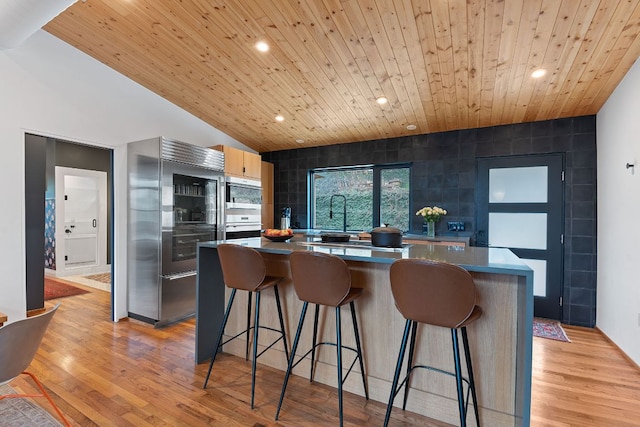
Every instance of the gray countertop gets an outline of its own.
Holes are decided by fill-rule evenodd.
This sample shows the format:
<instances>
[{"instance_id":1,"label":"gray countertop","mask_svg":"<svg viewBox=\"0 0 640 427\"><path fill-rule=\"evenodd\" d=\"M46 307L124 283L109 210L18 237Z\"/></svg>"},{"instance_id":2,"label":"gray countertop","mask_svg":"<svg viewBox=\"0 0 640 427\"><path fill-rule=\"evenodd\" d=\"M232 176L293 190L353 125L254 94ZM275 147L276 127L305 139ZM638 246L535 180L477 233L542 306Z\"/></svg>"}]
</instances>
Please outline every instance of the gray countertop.
<instances>
[{"instance_id":1,"label":"gray countertop","mask_svg":"<svg viewBox=\"0 0 640 427\"><path fill-rule=\"evenodd\" d=\"M406 244L401 248L379 248L371 246L368 241L352 241L344 243L322 243L319 237L304 236L295 236L287 242L274 242L262 237L198 243L200 247L207 247L214 248L221 243L232 243L244 245L255 248L262 252L280 254L288 254L294 251L308 250L334 254L346 260L379 263L391 263L398 259L408 258L429 260L445 262L461 266L469 271L478 272L519 275L527 277L529 284L533 278L533 271L508 249L421 244Z\"/></svg>"}]
</instances>

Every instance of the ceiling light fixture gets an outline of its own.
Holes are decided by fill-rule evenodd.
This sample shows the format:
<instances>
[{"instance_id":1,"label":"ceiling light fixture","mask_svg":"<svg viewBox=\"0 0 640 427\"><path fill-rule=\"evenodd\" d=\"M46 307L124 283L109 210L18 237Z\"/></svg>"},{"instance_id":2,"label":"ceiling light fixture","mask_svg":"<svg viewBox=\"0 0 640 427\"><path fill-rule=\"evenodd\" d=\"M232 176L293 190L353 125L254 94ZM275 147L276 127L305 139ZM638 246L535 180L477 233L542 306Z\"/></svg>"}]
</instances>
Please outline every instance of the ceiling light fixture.
<instances>
[{"instance_id":1,"label":"ceiling light fixture","mask_svg":"<svg viewBox=\"0 0 640 427\"><path fill-rule=\"evenodd\" d=\"M300 144L303 143L304 143L304 139L296 139L295 142Z\"/></svg>"},{"instance_id":2,"label":"ceiling light fixture","mask_svg":"<svg viewBox=\"0 0 640 427\"><path fill-rule=\"evenodd\" d=\"M266 42L262 41L260 41L255 44L255 48L261 52L265 52L269 51L270 47L269 46Z\"/></svg>"},{"instance_id":3,"label":"ceiling light fixture","mask_svg":"<svg viewBox=\"0 0 640 427\"><path fill-rule=\"evenodd\" d=\"M540 68L535 70L531 73L531 77L534 78L540 78L547 74L547 70L545 69Z\"/></svg>"},{"instance_id":4,"label":"ceiling light fixture","mask_svg":"<svg viewBox=\"0 0 640 427\"><path fill-rule=\"evenodd\" d=\"M387 103L388 102L387 98L383 97L380 97L376 99L376 101L379 105L383 105Z\"/></svg>"},{"instance_id":5,"label":"ceiling light fixture","mask_svg":"<svg viewBox=\"0 0 640 427\"><path fill-rule=\"evenodd\" d=\"M275 115L275 120L279 122L280 122L284 121L284 117L281 115L277 115L276 117Z\"/></svg>"},{"instance_id":6,"label":"ceiling light fixture","mask_svg":"<svg viewBox=\"0 0 640 427\"><path fill-rule=\"evenodd\" d=\"M416 130L417 126L413 124L408 124L410 125L407 125L406 129L410 131Z\"/></svg>"}]
</instances>

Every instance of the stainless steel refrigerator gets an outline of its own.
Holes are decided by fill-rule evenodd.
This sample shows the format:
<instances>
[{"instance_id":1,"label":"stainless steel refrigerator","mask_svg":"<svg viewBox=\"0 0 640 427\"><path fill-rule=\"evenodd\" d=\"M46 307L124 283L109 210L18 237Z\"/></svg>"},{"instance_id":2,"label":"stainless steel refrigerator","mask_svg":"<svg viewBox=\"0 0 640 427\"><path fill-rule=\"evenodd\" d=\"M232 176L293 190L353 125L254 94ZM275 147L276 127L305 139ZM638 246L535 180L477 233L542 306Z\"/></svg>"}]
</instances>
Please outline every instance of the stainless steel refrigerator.
<instances>
[{"instance_id":1,"label":"stainless steel refrigerator","mask_svg":"<svg viewBox=\"0 0 640 427\"><path fill-rule=\"evenodd\" d=\"M196 308L196 259L198 242L224 239L224 153L215 150L159 137L128 143L128 310L131 317L160 327L193 316Z\"/></svg>"}]
</instances>

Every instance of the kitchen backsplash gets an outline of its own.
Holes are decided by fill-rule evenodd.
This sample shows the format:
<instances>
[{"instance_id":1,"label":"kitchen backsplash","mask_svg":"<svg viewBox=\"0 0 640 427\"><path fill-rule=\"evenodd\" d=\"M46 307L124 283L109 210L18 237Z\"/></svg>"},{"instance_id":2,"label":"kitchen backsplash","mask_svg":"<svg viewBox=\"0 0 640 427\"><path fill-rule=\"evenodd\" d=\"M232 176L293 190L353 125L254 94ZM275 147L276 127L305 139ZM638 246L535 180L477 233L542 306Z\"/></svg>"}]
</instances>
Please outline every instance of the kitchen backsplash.
<instances>
[{"instance_id":1,"label":"kitchen backsplash","mask_svg":"<svg viewBox=\"0 0 640 427\"><path fill-rule=\"evenodd\" d=\"M459 234L470 236L473 243L476 229L476 158L488 157L553 153L564 153L566 163L563 322L575 325L591 327L595 326L596 275L596 116L585 116L573 118L419 135L390 139L262 153L263 160L274 163L274 215L282 206L292 207L292 224L307 225L307 175L309 169L334 166L412 162L411 178L413 211L425 204L443 206L449 211L446 220L438 223L437 234L448 234L447 221L465 222L465 231ZM411 233L422 233L422 220L416 216L411 222Z\"/></svg>"}]
</instances>

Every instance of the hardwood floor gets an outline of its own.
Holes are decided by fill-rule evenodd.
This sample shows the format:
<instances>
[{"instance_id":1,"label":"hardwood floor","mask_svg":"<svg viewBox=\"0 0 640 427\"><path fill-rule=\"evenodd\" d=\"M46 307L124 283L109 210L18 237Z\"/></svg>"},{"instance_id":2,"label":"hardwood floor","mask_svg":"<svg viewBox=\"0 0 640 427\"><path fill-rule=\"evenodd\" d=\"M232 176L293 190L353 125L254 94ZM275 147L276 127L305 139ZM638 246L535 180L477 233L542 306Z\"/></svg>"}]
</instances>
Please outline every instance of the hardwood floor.
<instances>
[{"instance_id":1,"label":"hardwood floor","mask_svg":"<svg viewBox=\"0 0 640 427\"><path fill-rule=\"evenodd\" d=\"M269 426L338 425L336 393L334 389L295 376L291 378L279 422L273 420L283 378L282 372L260 365L257 372L256 409L250 410L250 363L236 357L222 354L216 362L208 388L201 389L208 364L194 365L194 322L190 321L158 330L138 321L110 322L110 294L86 287L91 293L50 301L62 303L49 328L38 353L29 369L39 377L62 410L73 423L84 426ZM532 426L640 426L640 370L632 364L597 331L581 328L565 327L572 344L534 338ZM345 392L345 426L382 426L386 406ZM414 414L395 409L391 426L445 426ZM11 383L12 387L26 392L33 389L30 383L20 378ZM47 410L48 404L38 401Z\"/></svg>"},{"instance_id":2,"label":"hardwood floor","mask_svg":"<svg viewBox=\"0 0 640 427\"><path fill-rule=\"evenodd\" d=\"M572 342L566 343L534 337L533 352L532 421L533 426L596 426L609 427L640 426L640 369L630 361L598 331L586 328L563 326Z\"/></svg>"}]
</instances>

